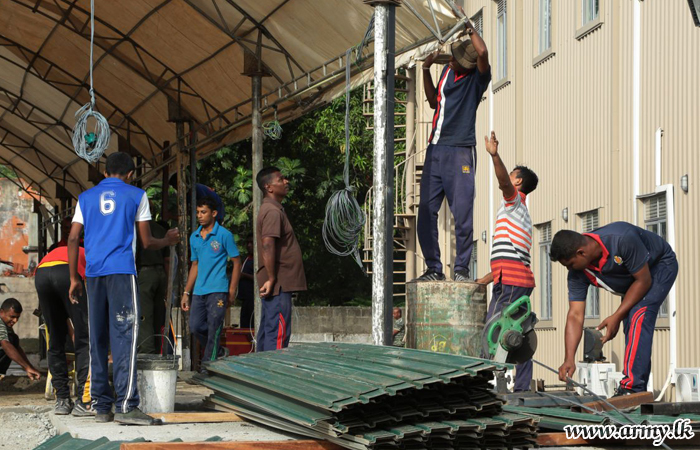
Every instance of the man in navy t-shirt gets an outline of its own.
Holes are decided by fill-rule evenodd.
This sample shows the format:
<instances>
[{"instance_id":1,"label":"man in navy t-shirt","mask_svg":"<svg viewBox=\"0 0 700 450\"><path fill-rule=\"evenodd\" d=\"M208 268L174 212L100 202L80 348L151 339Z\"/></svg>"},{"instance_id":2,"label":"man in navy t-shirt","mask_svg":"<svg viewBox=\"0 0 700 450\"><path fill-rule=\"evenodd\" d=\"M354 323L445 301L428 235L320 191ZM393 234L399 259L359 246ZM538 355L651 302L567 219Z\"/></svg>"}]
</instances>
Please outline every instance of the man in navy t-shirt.
<instances>
[{"instance_id":1,"label":"man in navy t-shirt","mask_svg":"<svg viewBox=\"0 0 700 450\"><path fill-rule=\"evenodd\" d=\"M438 53L431 54L423 63L424 88L428 102L435 112L421 180L417 234L428 270L416 281L436 281L445 279L439 250L437 220L439 211L446 196L454 217L456 253L454 269L454 281L467 281L470 277L469 270L473 241L473 223L474 179L476 167L475 139L475 127L476 111L491 80L491 73L486 44L468 21L467 32L471 38L451 45L452 58L443 69L436 89L429 71Z\"/></svg>"},{"instance_id":2,"label":"man in navy t-shirt","mask_svg":"<svg viewBox=\"0 0 700 450\"><path fill-rule=\"evenodd\" d=\"M163 239L152 238L149 223L151 216L146 191L128 184L136 167L127 153L117 152L108 156L105 168L105 179L79 196L68 241L68 252L70 279L69 297L73 303L78 302L82 289L82 281L78 273L78 248L80 235L84 227L84 244L86 263L85 273L88 304L90 371L91 376L90 395L95 402L96 422L116 421L124 424L149 425L154 423L154 419L138 410L139 398L137 387L136 360L139 319L139 305L135 258L137 234L146 249L155 250L179 242L178 229L170 229ZM112 350L114 389L116 393L116 415L112 416L111 408L115 402L108 378L108 354Z\"/></svg>"},{"instance_id":3,"label":"man in navy t-shirt","mask_svg":"<svg viewBox=\"0 0 700 450\"><path fill-rule=\"evenodd\" d=\"M589 285L601 287L623 298L614 314L604 320L597 328L607 330L602 342L613 340L619 330L620 322L624 322L625 344L623 377L616 395L622 395L646 391L651 368L651 355L653 335L658 312L675 281L678 271L678 263L675 254L669 244L660 236L625 222L615 222L590 232L582 234L568 230L559 231L553 238L550 254L551 261L558 261L568 269L569 311L567 317L565 340L565 361L559 369L559 377L563 381L572 376L576 368L574 357L581 338L585 313L585 304Z\"/></svg>"}]
</instances>

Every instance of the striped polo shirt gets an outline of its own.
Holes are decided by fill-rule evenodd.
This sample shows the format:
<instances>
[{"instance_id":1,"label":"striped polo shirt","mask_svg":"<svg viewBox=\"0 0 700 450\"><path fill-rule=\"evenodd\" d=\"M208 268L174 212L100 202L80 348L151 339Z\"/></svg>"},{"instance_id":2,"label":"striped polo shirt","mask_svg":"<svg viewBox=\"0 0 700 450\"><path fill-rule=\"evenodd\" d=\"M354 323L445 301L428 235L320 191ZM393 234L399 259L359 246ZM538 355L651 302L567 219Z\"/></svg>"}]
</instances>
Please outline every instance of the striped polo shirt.
<instances>
[{"instance_id":1,"label":"striped polo shirt","mask_svg":"<svg viewBox=\"0 0 700 450\"><path fill-rule=\"evenodd\" d=\"M532 222L526 204L526 195L518 190L512 197L504 199L497 213L495 232L491 256L491 266L494 282L506 285L530 288L535 286L535 281L531 268Z\"/></svg>"}]
</instances>

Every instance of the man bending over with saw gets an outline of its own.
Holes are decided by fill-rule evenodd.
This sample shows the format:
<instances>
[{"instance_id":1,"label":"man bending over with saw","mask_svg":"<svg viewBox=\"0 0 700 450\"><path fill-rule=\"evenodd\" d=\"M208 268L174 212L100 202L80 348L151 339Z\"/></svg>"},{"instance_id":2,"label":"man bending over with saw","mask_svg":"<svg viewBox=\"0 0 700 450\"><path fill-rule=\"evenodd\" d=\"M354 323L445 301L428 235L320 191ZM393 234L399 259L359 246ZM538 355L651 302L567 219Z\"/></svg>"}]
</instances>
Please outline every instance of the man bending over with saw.
<instances>
[{"instance_id":1,"label":"man bending over with saw","mask_svg":"<svg viewBox=\"0 0 700 450\"><path fill-rule=\"evenodd\" d=\"M616 311L598 326L598 331L606 327L606 335L602 338L603 344L615 337L622 321L625 335L625 346L623 376L615 396L646 391L651 368L651 356L653 336L657 314L675 281L678 271L678 264L675 253L667 242L659 235L625 222L615 222L588 233L581 234L568 230L562 230L556 233L551 245L550 260L559 262L568 269L569 308L565 333L565 360L559 369L559 378L563 381L572 376L576 369L574 357L582 334L587 294L589 285L603 288L623 298Z\"/></svg>"},{"instance_id":2,"label":"man bending over with saw","mask_svg":"<svg viewBox=\"0 0 700 450\"><path fill-rule=\"evenodd\" d=\"M503 309L523 296L530 296L535 286L534 277L530 267L531 263L532 223L526 203L526 196L536 189L538 182L538 177L532 170L524 166L516 166L509 174L498 152L498 141L493 131L490 138L485 137L487 151L491 156L496 176L503 195L503 201L497 213L496 224L491 256L491 272L475 282L482 284L494 283L492 290L492 297L488 310L486 323L500 314ZM515 392L529 390L532 373L532 361L528 360L516 366Z\"/></svg>"}]
</instances>

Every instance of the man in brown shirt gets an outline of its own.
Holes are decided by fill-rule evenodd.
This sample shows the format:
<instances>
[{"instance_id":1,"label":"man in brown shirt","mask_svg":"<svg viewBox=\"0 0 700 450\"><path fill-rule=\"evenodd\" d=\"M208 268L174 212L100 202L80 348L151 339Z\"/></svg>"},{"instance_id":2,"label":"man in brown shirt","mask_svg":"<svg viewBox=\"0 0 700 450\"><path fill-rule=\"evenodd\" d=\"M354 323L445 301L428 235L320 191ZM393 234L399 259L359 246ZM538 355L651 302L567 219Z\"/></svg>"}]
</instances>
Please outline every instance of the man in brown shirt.
<instances>
[{"instance_id":1,"label":"man in brown shirt","mask_svg":"<svg viewBox=\"0 0 700 450\"><path fill-rule=\"evenodd\" d=\"M260 327L257 334L257 351L264 351L280 349L288 347L291 331L292 293L307 290L301 250L291 225L281 203L289 191L289 182L276 167L268 167L261 170L256 177L256 181L264 196L256 224L258 252L260 266L257 275L262 303Z\"/></svg>"}]
</instances>

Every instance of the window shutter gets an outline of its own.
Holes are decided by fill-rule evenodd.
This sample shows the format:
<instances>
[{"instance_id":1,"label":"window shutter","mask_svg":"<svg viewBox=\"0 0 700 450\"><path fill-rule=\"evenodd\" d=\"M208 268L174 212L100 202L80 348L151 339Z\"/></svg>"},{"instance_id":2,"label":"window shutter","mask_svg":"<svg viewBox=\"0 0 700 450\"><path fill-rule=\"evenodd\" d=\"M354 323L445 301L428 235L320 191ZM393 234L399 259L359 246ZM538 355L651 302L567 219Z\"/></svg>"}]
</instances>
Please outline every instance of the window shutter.
<instances>
[{"instance_id":1,"label":"window shutter","mask_svg":"<svg viewBox=\"0 0 700 450\"><path fill-rule=\"evenodd\" d=\"M598 210L592 211L583 215L582 217L583 227L583 232L589 232L599 227L599 223Z\"/></svg>"},{"instance_id":2,"label":"window shutter","mask_svg":"<svg viewBox=\"0 0 700 450\"><path fill-rule=\"evenodd\" d=\"M481 11L471 18L471 20L472 24L477 33L481 36L483 36L483 12Z\"/></svg>"},{"instance_id":3,"label":"window shutter","mask_svg":"<svg viewBox=\"0 0 700 450\"><path fill-rule=\"evenodd\" d=\"M497 7L498 9L498 14L499 16L505 13L507 8L506 1L508 0L499 0L498 3Z\"/></svg>"},{"instance_id":4,"label":"window shutter","mask_svg":"<svg viewBox=\"0 0 700 450\"><path fill-rule=\"evenodd\" d=\"M650 198L646 203L646 221L662 220L666 218L667 210L666 199L665 195L661 195Z\"/></svg>"},{"instance_id":5,"label":"window shutter","mask_svg":"<svg viewBox=\"0 0 700 450\"><path fill-rule=\"evenodd\" d=\"M543 225L540 228L540 243L544 243L552 241L551 224L552 223L548 223Z\"/></svg>"}]
</instances>

